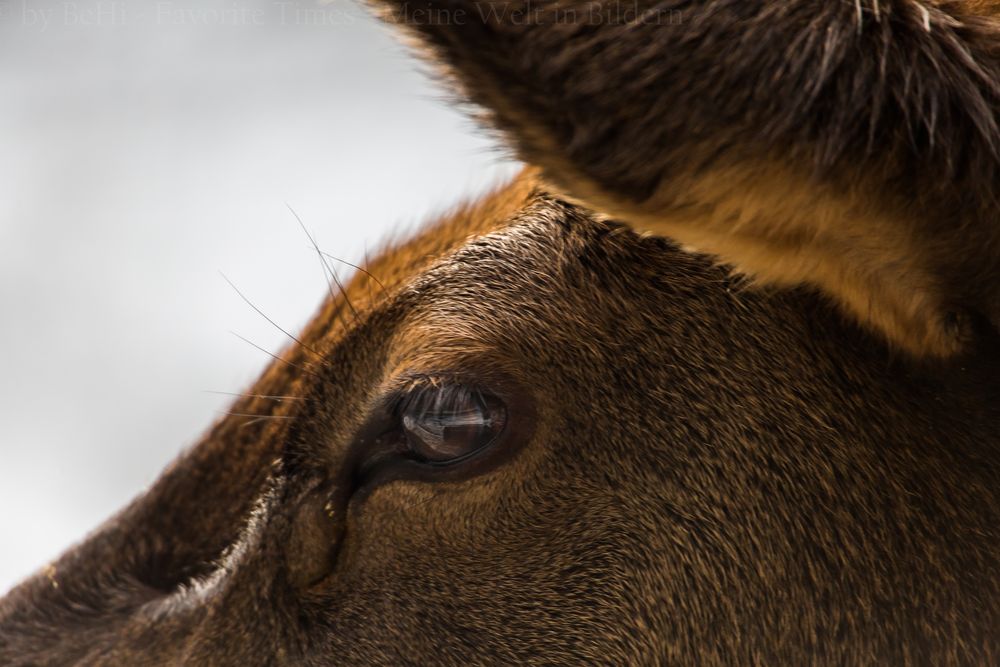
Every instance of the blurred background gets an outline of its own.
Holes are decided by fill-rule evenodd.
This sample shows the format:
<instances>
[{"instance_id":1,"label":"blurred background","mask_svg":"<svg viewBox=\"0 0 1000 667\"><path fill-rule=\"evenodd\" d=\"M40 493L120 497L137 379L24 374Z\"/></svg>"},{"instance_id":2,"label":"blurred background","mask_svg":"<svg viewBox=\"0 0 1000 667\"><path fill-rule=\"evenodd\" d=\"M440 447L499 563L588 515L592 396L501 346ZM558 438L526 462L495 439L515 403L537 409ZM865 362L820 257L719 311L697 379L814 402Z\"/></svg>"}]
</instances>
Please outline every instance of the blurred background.
<instances>
[{"instance_id":1,"label":"blurred background","mask_svg":"<svg viewBox=\"0 0 1000 667\"><path fill-rule=\"evenodd\" d=\"M295 209L326 252L356 263L392 235L404 234L422 220L514 173L516 167L481 130L448 105L444 91L421 74L422 68L363 7L348 0L320 3L304 0L0 0L0 509L0 593L54 557L142 491L183 447L191 445L231 399L217 392L241 392L269 360L231 331L275 352L285 344L284 336L247 306L220 275L224 274L271 318L292 332L306 323L327 287L313 250L285 203Z\"/></svg>"}]
</instances>

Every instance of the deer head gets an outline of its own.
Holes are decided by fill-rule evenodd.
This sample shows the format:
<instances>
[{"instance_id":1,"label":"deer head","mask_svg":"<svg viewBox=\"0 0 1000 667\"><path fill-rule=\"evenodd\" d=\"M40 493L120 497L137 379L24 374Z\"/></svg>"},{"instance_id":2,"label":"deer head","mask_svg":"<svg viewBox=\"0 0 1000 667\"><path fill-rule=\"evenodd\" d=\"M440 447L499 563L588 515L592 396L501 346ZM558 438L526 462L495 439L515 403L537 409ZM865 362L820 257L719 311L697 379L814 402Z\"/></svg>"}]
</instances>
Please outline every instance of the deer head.
<instances>
[{"instance_id":1,"label":"deer head","mask_svg":"<svg viewBox=\"0 0 1000 667\"><path fill-rule=\"evenodd\" d=\"M1000 170L1000 35L992 2L909 0L615 3L386 0L378 8L418 44L530 166L514 181L383 252L323 305L313 321L236 405L144 495L0 602L0 662L7 664L804 664L992 664L1000 660L1000 306L1000 234L994 190Z\"/></svg>"}]
</instances>

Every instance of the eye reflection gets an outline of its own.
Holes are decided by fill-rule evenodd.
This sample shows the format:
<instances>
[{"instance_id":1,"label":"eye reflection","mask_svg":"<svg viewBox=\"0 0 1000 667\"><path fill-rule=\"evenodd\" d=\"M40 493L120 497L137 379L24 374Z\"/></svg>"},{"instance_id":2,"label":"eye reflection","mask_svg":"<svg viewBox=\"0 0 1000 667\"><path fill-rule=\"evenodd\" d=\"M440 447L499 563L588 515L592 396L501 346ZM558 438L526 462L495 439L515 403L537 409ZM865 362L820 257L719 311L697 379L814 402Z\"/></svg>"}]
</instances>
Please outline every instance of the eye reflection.
<instances>
[{"instance_id":1,"label":"eye reflection","mask_svg":"<svg viewBox=\"0 0 1000 667\"><path fill-rule=\"evenodd\" d=\"M486 392L460 385L446 385L415 390L405 402L400 411L400 422L409 452L415 459L434 464L450 464L467 458L491 444L502 431L506 422L506 408L498 398Z\"/></svg>"}]
</instances>

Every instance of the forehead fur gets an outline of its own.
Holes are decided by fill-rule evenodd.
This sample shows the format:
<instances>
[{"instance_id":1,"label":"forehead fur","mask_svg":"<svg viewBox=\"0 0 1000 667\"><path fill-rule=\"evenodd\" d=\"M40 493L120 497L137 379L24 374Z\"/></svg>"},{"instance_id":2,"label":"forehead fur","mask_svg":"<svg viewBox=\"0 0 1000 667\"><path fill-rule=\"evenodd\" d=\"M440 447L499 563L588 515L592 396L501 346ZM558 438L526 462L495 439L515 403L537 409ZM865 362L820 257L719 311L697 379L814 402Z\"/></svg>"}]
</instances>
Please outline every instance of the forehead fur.
<instances>
[{"instance_id":1,"label":"forehead fur","mask_svg":"<svg viewBox=\"0 0 1000 667\"><path fill-rule=\"evenodd\" d=\"M572 250L571 223L586 219L571 208L542 195L536 195L503 226L470 238L455 250L438 258L409 282L400 296L408 305L405 324L393 347L400 355L392 366L421 365L444 362L447 357L468 357L503 349L509 354L516 353L515 337L533 334L530 329L540 321L538 311L555 305L546 302L552 297L552 288L564 273L563 264L577 259Z\"/></svg>"}]
</instances>

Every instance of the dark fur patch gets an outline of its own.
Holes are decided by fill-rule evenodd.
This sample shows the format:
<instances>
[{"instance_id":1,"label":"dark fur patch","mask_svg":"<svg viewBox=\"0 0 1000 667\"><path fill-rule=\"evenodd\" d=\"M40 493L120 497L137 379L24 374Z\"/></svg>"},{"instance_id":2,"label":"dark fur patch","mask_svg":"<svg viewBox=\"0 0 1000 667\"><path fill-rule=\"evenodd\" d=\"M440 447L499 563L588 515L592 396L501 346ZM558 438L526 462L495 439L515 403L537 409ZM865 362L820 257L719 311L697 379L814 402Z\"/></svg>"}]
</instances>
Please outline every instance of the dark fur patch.
<instances>
[{"instance_id":1,"label":"dark fur patch","mask_svg":"<svg viewBox=\"0 0 1000 667\"><path fill-rule=\"evenodd\" d=\"M965 203L993 209L1000 157L1000 131L997 120L1000 97L1000 31L992 18L966 15L958 2L937 3L903 0L746 2L741 0L632 2L483 2L406 0L389 4L396 20L419 31L453 70L470 96L493 114L498 125L510 130L528 161L545 164L549 156L534 134L541 131L596 181L638 202L650 196L657 186L678 169L701 169L733 151L776 152L808 155L819 172L853 171L859 163L892 161L894 184L912 195L925 196L925 189L954 195L956 180L963 186ZM690 164L691 156L701 156L701 164Z\"/></svg>"}]
</instances>

